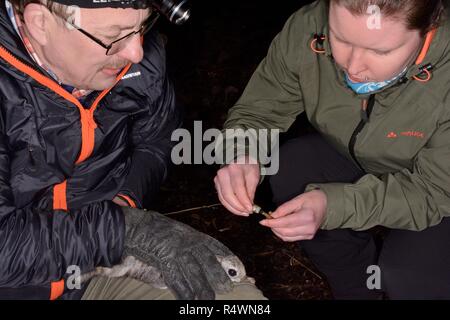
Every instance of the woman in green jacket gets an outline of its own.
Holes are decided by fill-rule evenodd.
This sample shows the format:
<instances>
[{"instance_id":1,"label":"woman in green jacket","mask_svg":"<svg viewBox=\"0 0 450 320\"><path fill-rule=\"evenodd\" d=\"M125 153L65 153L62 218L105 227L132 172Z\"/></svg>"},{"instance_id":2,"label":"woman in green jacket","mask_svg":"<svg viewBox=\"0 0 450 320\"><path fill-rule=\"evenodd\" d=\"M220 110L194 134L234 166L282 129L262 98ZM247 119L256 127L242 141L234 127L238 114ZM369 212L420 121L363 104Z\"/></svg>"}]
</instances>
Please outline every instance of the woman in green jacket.
<instances>
[{"instance_id":1,"label":"woman in green jacket","mask_svg":"<svg viewBox=\"0 0 450 320\"><path fill-rule=\"evenodd\" d=\"M318 133L296 138L281 147L278 173L270 179L275 202L278 206L272 217L261 222L284 241L297 241L328 279L336 299L379 298L381 288L392 299L425 298L450 298L450 200L450 31L445 2L440 0L320 0L301 9L290 18L283 30L274 40L267 55L252 77L242 97L230 111L224 128L287 130L301 112L305 114ZM238 144L238 161L222 168L214 179L220 200L234 214L247 216L251 213L255 191L260 180L260 165L251 163L252 157ZM382 225L390 230L378 256L372 235L366 230Z\"/></svg>"}]
</instances>

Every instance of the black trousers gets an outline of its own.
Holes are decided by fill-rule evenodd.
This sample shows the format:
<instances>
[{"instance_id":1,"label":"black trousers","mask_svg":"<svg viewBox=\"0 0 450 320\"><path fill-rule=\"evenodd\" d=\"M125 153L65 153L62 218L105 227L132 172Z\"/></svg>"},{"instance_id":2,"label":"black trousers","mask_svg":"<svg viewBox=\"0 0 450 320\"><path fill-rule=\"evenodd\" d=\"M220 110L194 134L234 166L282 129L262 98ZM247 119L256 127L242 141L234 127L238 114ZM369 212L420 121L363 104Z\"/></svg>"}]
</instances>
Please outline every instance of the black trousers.
<instances>
[{"instance_id":1,"label":"black trousers","mask_svg":"<svg viewBox=\"0 0 450 320\"><path fill-rule=\"evenodd\" d=\"M391 299L450 299L450 218L446 218L439 225L420 232L401 230L388 230L382 241L381 250L377 250L372 232L358 232L347 229L338 229L330 231L320 230L313 240L299 242L301 247L320 271L326 276L336 299L378 299L382 291ZM353 183L365 174L350 161L336 151L318 134L312 134L286 142L280 149L280 171L270 179L275 204L279 205L304 192L306 185L310 183L343 182ZM381 291L368 289L367 282L372 273L367 272L368 267L373 265L378 266L381 274Z\"/></svg>"}]
</instances>

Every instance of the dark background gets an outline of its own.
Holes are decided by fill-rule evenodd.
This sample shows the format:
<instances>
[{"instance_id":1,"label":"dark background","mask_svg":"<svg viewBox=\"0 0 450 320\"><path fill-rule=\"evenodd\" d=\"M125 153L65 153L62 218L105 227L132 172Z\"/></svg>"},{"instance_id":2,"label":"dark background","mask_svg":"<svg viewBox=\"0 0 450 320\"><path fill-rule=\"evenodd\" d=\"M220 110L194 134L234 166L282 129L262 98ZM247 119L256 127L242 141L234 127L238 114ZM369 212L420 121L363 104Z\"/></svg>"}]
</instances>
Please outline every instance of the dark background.
<instances>
[{"instance_id":1,"label":"dark background","mask_svg":"<svg viewBox=\"0 0 450 320\"><path fill-rule=\"evenodd\" d=\"M180 27L172 26L160 21L159 28L167 37L168 68L176 89L178 101L185 109L184 127L192 131L193 121L202 121L203 129L214 128L221 129L226 118L228 109L237 101L254 71L265 55L273 38L282 28L289 16L310 1L292 0L273 1L243 0L214 1L210 0L191 0L193 7L193 14L189 23ZM331 295L324 277L320 274L302 253L298 244L282 242L269 231L258 224L259 217L253 216L247 219L234 216L221 206L193 210L172 214L177 211L217 204L218 200L213 181L218 166L194 165L173 166L167 181L163 186L157 201L149 207L164 213L169 213L172 218L182 221L220 240L239 256L246 266L248 274L256 279L256 284L269 299L330 299ZM270 191L266 180L258 190L256 202L268 210L273 209ZM297 136L310 129L305 119L302 115L289 132L283 136L283 141L293 136Z\"/></svg>"}]
</instances>

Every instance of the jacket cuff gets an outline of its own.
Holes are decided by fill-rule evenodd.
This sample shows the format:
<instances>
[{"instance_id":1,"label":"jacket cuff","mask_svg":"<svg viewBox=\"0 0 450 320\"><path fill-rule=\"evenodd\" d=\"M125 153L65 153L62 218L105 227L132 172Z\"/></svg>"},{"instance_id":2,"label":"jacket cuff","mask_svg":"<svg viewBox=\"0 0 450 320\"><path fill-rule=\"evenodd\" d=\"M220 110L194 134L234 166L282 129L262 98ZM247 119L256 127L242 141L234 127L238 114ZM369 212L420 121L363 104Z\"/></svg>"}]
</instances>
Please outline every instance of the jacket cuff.
<instances>
[{"instance_id":1,"label":"jacket cuff","mask_svg":"<svg viewBox=\"0 0 450 320\"><path fill-rule=\"evenodd\" d=\"M327 197L327 210L325 219L320 228L326 230L331 230L340 228L344 224L345 216L345 205L344 188L346 184L342 183L329 183L325 184L310 184L306 187L305 192L319 189L325 193Z\"/></svg>"}]
</instances>

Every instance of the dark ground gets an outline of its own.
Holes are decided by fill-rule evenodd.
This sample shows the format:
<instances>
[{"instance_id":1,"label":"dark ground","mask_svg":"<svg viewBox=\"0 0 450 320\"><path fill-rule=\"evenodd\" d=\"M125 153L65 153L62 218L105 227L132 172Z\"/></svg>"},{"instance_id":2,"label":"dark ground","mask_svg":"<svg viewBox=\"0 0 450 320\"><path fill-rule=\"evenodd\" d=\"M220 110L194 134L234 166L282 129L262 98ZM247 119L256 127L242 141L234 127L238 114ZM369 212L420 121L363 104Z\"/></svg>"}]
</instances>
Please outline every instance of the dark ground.
<instances>
[{"instance_id":1,"label":"dark ground","mask_svg":"<svg viewBox=\"0 0 450 320\"><path fill-rule=\"evenodd\" d=\"M173 27L163 23L160 28L168 37L168 63L171 75L176 87L178 99L185 109L185 127L191 129L195 120L203 121L203 130L210 128L222 128L228 109L236 102L253 72L266 53L271 41L280 30L289 16L303 5L311 1L289 0L270 2L254 0L234 0L222 1L192 0L194 13L190 23L181 27ZM248 274L256 279L258 286L269 299L330 299L331 295L325 280L302 254L298 245L284 243L258 224L259 216L246 219L233 216L220 206L196 210L170 215L176 219L182 221L222 241L241 258L246 266ZM166 213L197 207L201 207L218 203L213 181L217 167L202 165L184 165L173 168L169 178L162 188L158 202L150 208ZM268 209L273 208L270 192L266 181L257 193L257 203ZM306 124L304 119L299 119L296 125L284 138L301 134Z\"/></svg>"}]
</instances>

